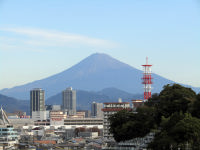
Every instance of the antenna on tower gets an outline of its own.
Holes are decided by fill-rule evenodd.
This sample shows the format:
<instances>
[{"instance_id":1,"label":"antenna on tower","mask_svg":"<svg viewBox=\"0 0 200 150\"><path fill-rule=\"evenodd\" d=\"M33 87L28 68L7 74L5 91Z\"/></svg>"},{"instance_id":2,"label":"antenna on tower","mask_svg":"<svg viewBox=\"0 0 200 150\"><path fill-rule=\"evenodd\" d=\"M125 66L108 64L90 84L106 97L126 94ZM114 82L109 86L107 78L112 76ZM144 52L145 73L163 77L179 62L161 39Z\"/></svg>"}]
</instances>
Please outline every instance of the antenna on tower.
<instances>
[{"instance_id":1,"label":"antenna on tower","mask_svg":"<svg viewBox=\"0 0 200 150\"><path fill-rule=\"evenodd\" d=\"M152 79L153 79L151 75L151 66L153 65L149 65L148 62L148 57L146 57L146 64L141 66L145 67L144 68L143 76L142 80L143 80L142 84L144 84L144 100L149 100L147 99L151 98L151 84L153 84Z\"/></svg>"},{"instance_id":2,"label":"antenna on tower","mask_svg":"<svg viewBox=\"0 0 200 150\"><path fill-rule=\"evenodd\" d=\"M148 65L148 57L146 57L146 65Z\"/></svg>"}]
</instances>

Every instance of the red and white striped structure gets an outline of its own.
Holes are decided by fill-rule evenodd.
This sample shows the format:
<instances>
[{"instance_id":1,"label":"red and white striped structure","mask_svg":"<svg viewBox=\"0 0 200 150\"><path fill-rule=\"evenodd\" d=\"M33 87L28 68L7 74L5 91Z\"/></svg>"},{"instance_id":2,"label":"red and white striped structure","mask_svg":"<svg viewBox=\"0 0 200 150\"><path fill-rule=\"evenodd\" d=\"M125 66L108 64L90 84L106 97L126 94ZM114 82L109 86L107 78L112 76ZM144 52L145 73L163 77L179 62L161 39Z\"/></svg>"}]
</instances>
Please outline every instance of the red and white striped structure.
<instances>
[{"instance_id":1,"label":"red and white striped structure","mask_svg":"<svg viewBox=\"0 0 200 150\"><path fill-rule=\"evenodd\" d=\"M152 79L153 79L151 75L151 66L153 65L149 65L148 62L148 57L146 57L146 64L141 66L145 67L144 68L144 71L142 80L143 80L142 84L144 84L144 100L149 100L147 99L151 98L151 84L153 84Z\"/></svg>"}]
</instances>

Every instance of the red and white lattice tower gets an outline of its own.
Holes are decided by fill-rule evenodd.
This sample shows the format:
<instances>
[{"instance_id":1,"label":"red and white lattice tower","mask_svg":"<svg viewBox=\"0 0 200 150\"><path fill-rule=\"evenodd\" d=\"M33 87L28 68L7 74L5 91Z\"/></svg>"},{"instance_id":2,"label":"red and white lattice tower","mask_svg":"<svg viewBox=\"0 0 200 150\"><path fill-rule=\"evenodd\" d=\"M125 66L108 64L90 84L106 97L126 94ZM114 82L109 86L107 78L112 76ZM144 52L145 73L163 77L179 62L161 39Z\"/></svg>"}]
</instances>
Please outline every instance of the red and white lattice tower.
<instances>
[{"instance_id":1,"label":"red and white lattice tower","mask_svg":"<svg viewBox=\"0 0 200 150\"><path fill-rule=\"evenodd\" d=\"M144 100L149 100L147 99L151 98L151 86L153 83L152 84L152 79L153 79L151 75L151 66L153 65L149 65L148 62L148 57L146 57L146 64L141 66L145 67L144 68L144 71L142 80L143 80L142 84L144 84Z\"/></svg>"}]
</instances>

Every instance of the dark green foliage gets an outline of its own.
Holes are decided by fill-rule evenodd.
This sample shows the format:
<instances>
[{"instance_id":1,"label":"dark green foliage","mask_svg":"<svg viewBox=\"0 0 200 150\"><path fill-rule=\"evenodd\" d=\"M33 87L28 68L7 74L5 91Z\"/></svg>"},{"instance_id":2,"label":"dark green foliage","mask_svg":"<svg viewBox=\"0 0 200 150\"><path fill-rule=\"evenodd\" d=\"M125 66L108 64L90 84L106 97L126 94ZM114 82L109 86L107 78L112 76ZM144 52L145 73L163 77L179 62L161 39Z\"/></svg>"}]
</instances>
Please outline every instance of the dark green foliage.
<instances>
[{"instance_id":1,"label":"dark green foliage","mask_svg":"<svg viewBox=\"0 0 200 150\"><path fill-rule=\"evenodd\" d=\"M176 144L173 139L169 136L168 135L166 131L162 132L161 132L157 134L156 135L154 139L154 142L150 143L148 146L148 148L155 150L169 150L172 144L173 144L173 146L174 148Z\"/></svg>"},{"instance_id":2,"label":"dark green foliage","mask_svg":"<svg viewBox=\"0 0 200 150\"><path fill-rule=\"evenodd\" d=\"M184 143L188 142L192 144L199 143L200 141L200 120L194 117L193 117L189 114L185 114L185 118L176 123L176 125L170 129L169 134L178 144L183 143Z\"/></svg>"},{"instance_id":3,"label":"dark green foliage","mask_svg":"<svg viewBox=\"0 0 200 150\"><path fill-rule=\"evenodd\" d=\"M160 128L161 130L156 136L154 140L149 146L153 149L170 149L171 147L176 148L178 148L185 147L186 143L190 144L190 147L194 147L192 148L195 149L195 146L199 144L198 143L197 140L195 143L192 141L196 141L193 138L197 138L200 134L196 131L199 130L200 133L200 124L198 123L200 120L191 116L188 112L192 112L194 117L195 116L200 116L200 110L199 112L200 104L200 98L198 101L199 96L195 95L197 94L189 88L186 88L182 86L177 84L172 84L174 85L166 85L159 95L155 96L151 98L149 103L156 109L156 114L157 116L155 120ZM196 125L191 125L193 124L191 123L196 123ZM192 136L195 132L196 136ZM195 126L197 125L198 127Z\"/></svg>"},{"instance_id":4,"label":"dark green foliage","mask_svg":"<svg viewBox=\"0 0 200 150\"><path fill-rule=\"evenodd\" d=\"M143 107L145 108L140 108L140 109L137 114L126 110L119 111L119 112L113 115L109 118L110 122L110 131L114 136L114 137L117 142L122 141L129 140L138 137L142 137L149 133L151 128L153 128L154 124L153 117L148 116L150 111L152 114L151 108Z\"/></svg>"},{"instance_id":5,"label":"dark green foliage","mask_svg":"<svg viewBox=\"0 0 200 150\"><path fill-rule=\"evenodd\" d=\"M191 88L187 88L177 84L169 85L169 84L163 87L165 88L158 94L153 95L146 104L147 105L155 108L156 110L155 122L156 122L159 127L159 125L161 121L161 119L162 116L166 117L166 118L171 116L173 113L177 112L181 112L185 113L189 111L190 110L192 105L196 99L196 94Z\"/></svg>"},{"instance_id":6,"label":"dark green foliage","mask_svg":"<svg viewBox=\"0 0 200 150\"><path fill-rule=\"evenodd\" d=\"M159 94L158 93L155 93L151 95L153 96L148 100L148 103L147 101L145 105L153 107L154 106L158 105L159 101L160 103Z\"/></svg>"},{"instance_id":7,"label":"dark green foliage","mask_svg":"<svg viewBox=\"0 0 200 150\"><path fill-rule=\"evenodd\" d=\"M164 88L161 92L158 97L160 101L158 107L158 111L160 114L160 116L164 116L167 117L171 116L174 112L178 112L182 111L183 113L187 112L188 109L191 104L196 98L196 94L191 88L187 88L177 84L169 85L164 86Z\"/></svg>"},{"instance_id":8,"label":"dark green foliage","mask_svg":"<svg viewBox=\"0 0 200 150\"><path fill-rule=\"evenodd\" d=\"M162 130L168 131L176 125L177 123L178 122L183 119L184 119L185 115L181 112L175 112L175 113L171 115L165 123L161 124Z\"/></svg>"},{"instance_id":9,"label":"dark green foliage","mask_svg":"<svg viewBox=\"0 0 200 150\"><path fill-rule=\"evenodd\" d=\"M175 101L173 100L178 99L176 100L180 99L188 99L190 101L196 97L196 93L190 88L187 88L182 86L178 84L175 84L171 85L169 84L163 87L165 88L160 92L159 96L161 100Z\"/></svg>"},{"instance_id":10,"label":"dark green foliage","mask_svg":"<svg viewBox=\"0 0 200 150\"><path fill-rule=\"evenodd\" d=\"M110 124L110 131L114 136L114 137L117 142L121 141L125 141L128 137L129 139L129 135L126 135L126 133L130 133L130 132L126 130L129 129L131 124L132 123L128 121L132 118L135 118L135 116L130 112L126 110L123 110L113 115L109 118Z\"/></svg>"},{"instance_id":11,"label":"dark green foliage","mask_svg":"<svg viewBox=\"0 0 200 150\"><path fill-rule=\"evenodd\" d=\"M194 103L192 109L191 107L191 112L192 116L194 116L198 118L200 118L200 93L199 93L196 98L196 101Z\"/></svg>"},{"instance_id":12,"label":"dark green foliage","mask_svg":"<svg viewBox=\"0 0 200 150\"><path fill-rule=\"evenodd\" d=\"M117 141L122 141L137 137L142 137L144 136L153 129L155 129L158 131L155 136L154 141L147 146L150 148L156 150L172 149L176 149L180 148L183 149L188 148L196 150L200 149L200 94L196 95L196 93L190 89L177 84L171 85L166 85L162 91L158 94L154 94L149 100L143 107L137 109L137 113L125 112L120 112L116 114L111 117L111 127L110 131L113 133ZM118 123L114 122L118 119ZM125 119L121 119L124 117ZM123 115L120 114L123 113ZM115 118L112 117L115 116Z\"/></svg>"},{"instance_id":13,"label":"dark green foliage","mask_svg":"<svg viewBox=\"0 0 200 150\"><path fill-rule=\"evenodd\" d=\"M153 142L149 144L149 148L156 149L169 149L172 147L177 149L178 147L181 148L185 148L187 143L189 147L193 149L198 149L198 147L200 144L200 119L193 117L188 113L183 114L181 113L174 113L168 120L168 121L163 124L161 130L158 134L157 133Z\"/></svg>"}]
</instances>

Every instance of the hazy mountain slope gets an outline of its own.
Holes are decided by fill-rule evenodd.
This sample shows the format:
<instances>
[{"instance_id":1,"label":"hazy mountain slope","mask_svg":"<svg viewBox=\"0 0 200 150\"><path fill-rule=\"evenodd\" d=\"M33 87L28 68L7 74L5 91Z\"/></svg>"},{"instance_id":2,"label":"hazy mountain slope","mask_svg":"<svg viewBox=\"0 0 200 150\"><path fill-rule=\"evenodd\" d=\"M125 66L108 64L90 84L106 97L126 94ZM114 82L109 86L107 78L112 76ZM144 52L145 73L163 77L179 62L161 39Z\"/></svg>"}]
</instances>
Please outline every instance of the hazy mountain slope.
<instances>
[{"instance_id":1,"label":"hazy mountain slope","mask_svg":"<svg viewBox=\"0 0 200 150\"><path fill-rule=\"evenodd\" d=\"M0 95L0 103L3 108L6 112L10 112L10 113L20 110L26 112L30 113L29 112L29 101L23 100L18 100L14 98L5 96L1 94Z\"/></svg>"},{"instance_id":2,"label":"hazy mountain slope","mask_svg":"<svg viewBox=\"0 0 200 150\"><path fill-rule=\"evenodd\" d=\"M74 89L78 89L90 91L99 91L105 88L114 87L127 92L132 93L143 93L143 88L141 84L142 71L134 68L111 57L105 54L96 53L90 56L83 60L79 63L66 70L62 72L41 80L35 81L34 82L19 86L9 89L4 89L0 91L2 94L14 97L21 99L29 99L29 93L31 89L36 88L43 88L45 91L46 98L50 97L62 91L71 85ZM163 85L174 82L155 74L153 74L154 82L153 89L152 93L158 92L162 89Z\"/></svg>"},{"instance_id":3,"label":"hazy mountain slope","mask_svg":"<svg viewBox=\"0 0 200 150\"><path fill-rule=\"evenodd\" d=\"M77 90L77 108L80 109L87 109L92 105L90 104L94 101L99 102L109 101L111 100L108 96L104 95L97 94L96 92L92 92L80 90ZM62 93L59 93L51 97L46 100L46 104L57 104L61 105L62 103Z\"/></svg>"},{"instance_id":4,"label":"hazy mountain slope","mask_svg":"<svg viewBox=\"0 0 200 150\"><path fill-rule=\"evenodd\" d=\"M118 100L116 99L120 98L124 99L129 100L127 99L131 100L135 95L132 94L121 90L116 88L106 88L96 93L104 95L106 95L110 98Z\"/></svg>"}]
</instances>

